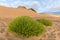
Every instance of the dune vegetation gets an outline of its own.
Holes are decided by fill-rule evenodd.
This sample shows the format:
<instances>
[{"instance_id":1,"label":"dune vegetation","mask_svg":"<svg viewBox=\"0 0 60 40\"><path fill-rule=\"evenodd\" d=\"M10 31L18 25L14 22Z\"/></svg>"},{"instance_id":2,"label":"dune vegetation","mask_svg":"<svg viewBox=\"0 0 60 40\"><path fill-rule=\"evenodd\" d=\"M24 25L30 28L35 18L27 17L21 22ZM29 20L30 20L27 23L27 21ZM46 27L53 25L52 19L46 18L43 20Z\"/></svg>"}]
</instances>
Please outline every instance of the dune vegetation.
<instances>
[{"instance_id":1,"label":"dune vegetation","mask_svg":"<svg viewBox=\"0 0 60 40\"><path fill-rule=\"evenodd\" d=\"M31 10L35 12L37 11L32 8L27 9L30 10Z\"/></svg>"},{"instance_id":2,"label":"dune vegetation","mask_svg":"<svg viewBox=\"0 0 60 40\"><path fill-rule=\"evenodd\" d=\"M9 26L8 29L9 31L15 33L20 36L26 37L37 36L43 34L46 30L45 31L44 25L38 22L34 19L30 17L26 16L20 16L22 17L18 17L11 21L8 26Z\"/></svg>"},{"instance_id":3,"label":"dune vegetation","mask_svg":"<svg viewBox=\"0 0 60 40\"><path fill-rule=\"evenodd\" d=\"M52 26L53 23L51 22L53 21L43 18L36 20L40 23L44 24L46 26Z\"/></svg>"}]
</instances>

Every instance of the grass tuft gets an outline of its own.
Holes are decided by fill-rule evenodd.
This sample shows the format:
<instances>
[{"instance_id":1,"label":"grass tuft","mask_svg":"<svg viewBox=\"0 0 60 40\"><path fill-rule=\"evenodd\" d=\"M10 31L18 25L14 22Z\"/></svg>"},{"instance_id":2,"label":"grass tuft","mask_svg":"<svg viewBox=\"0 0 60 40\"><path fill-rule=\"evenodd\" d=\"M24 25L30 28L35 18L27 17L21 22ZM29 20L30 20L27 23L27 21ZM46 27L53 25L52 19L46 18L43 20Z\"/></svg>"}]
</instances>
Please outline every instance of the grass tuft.
<instances>
[{"instance_id":1,"label":"grass tuft","mask_svg":"<svg viewBox=\"0 0 60 40\"><path fill-rule=\"evenodd\" d=\"M9 26L8 29L10 32L13 32L20 36L23 35L21 36L26 37L37 36L43 34L45 31L45 29L43 25L35 20L35 19L32 18L27 16L20 16L22 17L18 17L14 19L14 20L10 22L8 26Z\"/></svg>"},{"instance_id":2,"label":"grass tuft","mask_svg":"<svg viewBox=\"0 0 60 40\"><path fill-rule=\"evenodd\" d=\"M36 20L40 23L44 24L46 26L52 26L52 21L47 19L41 18L43 19L40 19Z\"/></svg>"}]
</instances>

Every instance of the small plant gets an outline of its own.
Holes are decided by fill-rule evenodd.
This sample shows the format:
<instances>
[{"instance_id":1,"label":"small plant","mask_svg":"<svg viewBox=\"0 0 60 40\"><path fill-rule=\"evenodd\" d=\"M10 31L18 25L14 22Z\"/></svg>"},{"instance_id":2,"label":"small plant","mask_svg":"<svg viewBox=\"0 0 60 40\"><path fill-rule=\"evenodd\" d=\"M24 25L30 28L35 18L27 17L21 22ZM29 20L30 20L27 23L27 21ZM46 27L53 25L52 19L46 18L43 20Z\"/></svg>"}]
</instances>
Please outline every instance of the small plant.
<instances>
[{"instance_id":1,"label":"small plant","mask_svg":"<svg viewBox=\"0 0 60 40\"><path fill-rule=\"evenodd\" d=\"M27 37L36 36L40 35L45 32L45 29L43 25L32 18L27 16L21 16L23 17L18 17L12 21L10 22L8 26L9 26L8 29L9 31L15 33L20 36Z\"/></svg>"},{"instance_id":2,"label":"small plant","mask_svg":"<svg viewBox=\"0 0 60 40\"><path fill-rule=\"evenodd\" d=\"M52 21L47 19L41 18L43 19L40 19L36 20L40 23L44 24L46 26L52 26Z\"/></svg>"}]
</instances>

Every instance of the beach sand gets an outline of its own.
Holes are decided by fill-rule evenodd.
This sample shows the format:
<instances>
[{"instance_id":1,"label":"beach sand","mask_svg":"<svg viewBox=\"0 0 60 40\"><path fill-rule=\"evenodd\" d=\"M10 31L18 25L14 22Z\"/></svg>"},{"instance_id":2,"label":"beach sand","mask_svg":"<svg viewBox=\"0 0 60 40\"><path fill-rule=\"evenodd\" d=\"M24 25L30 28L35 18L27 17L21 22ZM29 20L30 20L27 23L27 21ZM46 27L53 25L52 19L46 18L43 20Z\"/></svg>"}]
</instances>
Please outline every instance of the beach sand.
<instances>
[{"instance_id":1,"label":"beach sand","mask_svg":"<svg viewBox=\"0 0 60 40\"><path fill-rule=\"evenodd\" d=\"M35 38L27 39L28 40L60 40L60 17L58 16L51 15L45 14L38 14L35 12L31 10L26 10L26 9L22 7L16 8L12 8L2 7L1 5L0 10L0 40L26 40L24 38L20 38L16 36L15 36L8 32L7 27L9 26L7 26L9 22L13 19L18 16L30 16L36 19L41 18L45 18L50 19L53 23L53 25L48 27L46 27L46 33L45 34L40 37L42 38L36 39L38 38L33 39Z\"/></svg>"}]
</instances>

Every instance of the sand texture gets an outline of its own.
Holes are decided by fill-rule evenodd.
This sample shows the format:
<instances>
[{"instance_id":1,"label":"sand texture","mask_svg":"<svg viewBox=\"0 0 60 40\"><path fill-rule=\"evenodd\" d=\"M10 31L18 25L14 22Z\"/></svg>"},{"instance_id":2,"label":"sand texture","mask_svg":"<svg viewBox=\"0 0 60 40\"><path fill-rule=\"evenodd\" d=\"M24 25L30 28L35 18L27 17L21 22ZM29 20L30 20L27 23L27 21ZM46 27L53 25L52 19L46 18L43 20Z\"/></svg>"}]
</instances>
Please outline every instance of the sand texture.
<instances>
[{"instance_id":1,"label":"sand texture","mask_svg":"<svg viewBox=\"0 0 60 40\"><path fill-rule=\"evenodd\" d=\"M26 10L26 9L22 7L16 8L12 8L2 7L1 5L0 10L0 40L60 40L60 17L55 16L51 15L43 14L38 14L35 12L31 10ZM9 26L7 26L10 21L14 18L18 16L30 16L36 19L39 18L43 18L41 17L46 18L52 20L53 24L51 27L46 27L46 33L39 38L40 39L35 38L27 39L21 38L11 34L11 33L8 32L7 27Z\"/></svg>"}]
</instances>

